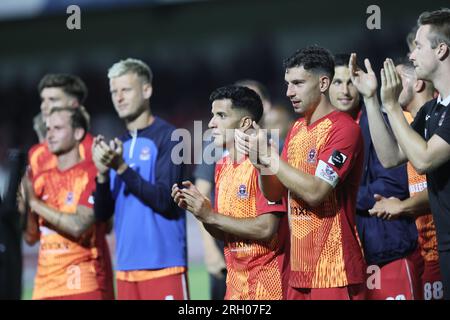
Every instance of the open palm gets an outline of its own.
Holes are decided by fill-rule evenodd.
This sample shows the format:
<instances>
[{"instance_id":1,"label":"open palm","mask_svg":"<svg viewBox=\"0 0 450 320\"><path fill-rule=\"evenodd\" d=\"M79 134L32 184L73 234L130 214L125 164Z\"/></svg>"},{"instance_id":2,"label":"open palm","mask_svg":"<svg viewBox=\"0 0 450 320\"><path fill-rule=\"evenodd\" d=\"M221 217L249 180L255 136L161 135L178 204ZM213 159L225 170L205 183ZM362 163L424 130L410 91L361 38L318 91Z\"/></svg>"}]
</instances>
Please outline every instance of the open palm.
<instances>
[{"instance_id":1,"label":"open palm","mask_svg":"<svg viewBox=\"0 0 450 320\"><path fill-rule=\"evenodd\" d=\"M378 85L376 76L372 68L369 60L367 59L364 61L367 72L365 72L356 65L356 54L352 52L349 63L349 67L351 75L351 79L353 84L362 95L367 98L374 96Z\"/></svg>"}]
</instances>

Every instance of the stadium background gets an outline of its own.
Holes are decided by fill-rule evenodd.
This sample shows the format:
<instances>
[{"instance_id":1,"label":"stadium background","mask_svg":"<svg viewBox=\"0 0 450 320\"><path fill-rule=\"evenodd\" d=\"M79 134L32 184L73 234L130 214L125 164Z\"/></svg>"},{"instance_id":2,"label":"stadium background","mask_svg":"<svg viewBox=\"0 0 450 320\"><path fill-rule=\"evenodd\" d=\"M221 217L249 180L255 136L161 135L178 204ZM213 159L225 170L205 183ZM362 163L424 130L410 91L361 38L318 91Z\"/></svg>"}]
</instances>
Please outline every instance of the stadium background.
<instances>
[{"instance_id":1,"label":"stadium background","mask_svg":"<svg viewBox=\"0 0 450 320\"><path fill-rule=\"evenodd\" d=\"M154 113L180 127L193 129L193 120L205 120L203 127L206 128L210 110L208 95L214 88L244 78L256 79L267 85L273 100L290 107L285 97L282 60L297 49L310 44L316 44L329 48L333 53L357 52L360 57L370 57L375 70L379 70L384 58L404 55L407 51L405 37L422 11L448 6L448 1L359 1L355 0L337 1L242 0L238 1L139 0L0 0L0 38L2 42L0 53L0 174L6 150L10 148L27 149L38 140L32 129L32 119L39 111L39 96L36 88L39 80L44 74L61 72L78 74L90 88L86 106L91 115L93 133L101 133L109 138L121 134L124 129L112 107L106 74L108 68L119 59L130 57L142 59L150 65L154 73L154 92L150 103ZM202 244L195 221L188 215L188 248L190 268L189 276L192 299L208 299L207 276L203 263ZM37 247L24 246L23 298L30 299L36 262ZM81 30L68 30L66 26L66 7L75 3L81 7ZM367 6L377 4L381 10L381 30L369 30L366 26Z\"/></svg>"}]
</instances>

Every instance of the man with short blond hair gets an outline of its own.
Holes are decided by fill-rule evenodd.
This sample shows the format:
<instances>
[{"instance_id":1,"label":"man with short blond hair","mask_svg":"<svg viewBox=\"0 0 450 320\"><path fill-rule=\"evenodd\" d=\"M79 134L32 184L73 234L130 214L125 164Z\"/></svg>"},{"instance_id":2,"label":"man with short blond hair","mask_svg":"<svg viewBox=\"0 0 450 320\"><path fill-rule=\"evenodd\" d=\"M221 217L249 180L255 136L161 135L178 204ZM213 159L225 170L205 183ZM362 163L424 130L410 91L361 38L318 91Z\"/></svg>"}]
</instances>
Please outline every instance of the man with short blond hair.
<instances>
[{"instance_id":1,"label":"man with short blond hair","mask_svg":"<svg viewBox=\"0 0 450 320\"><path fill-rule=\"evenodd\" d=\"M130 299L183 300L188 299L187 281L186 232L185 212L174 204L171 197L171 185L182 180L183 166L174 164L170 156L177 141L170 140L175 127L151 113L150 98L153 90L151 69L142 61L135 59L127 59L115 63L109 70L110 90L114 107L120 119L124 121L128 132L123 136L106 143L101 135L94 140L94 161L98 169L95 211L98 220L108 220L114 213L117 260L117 270L116 274L118 294L118 299Z\"/></svg>"}]
</instances>

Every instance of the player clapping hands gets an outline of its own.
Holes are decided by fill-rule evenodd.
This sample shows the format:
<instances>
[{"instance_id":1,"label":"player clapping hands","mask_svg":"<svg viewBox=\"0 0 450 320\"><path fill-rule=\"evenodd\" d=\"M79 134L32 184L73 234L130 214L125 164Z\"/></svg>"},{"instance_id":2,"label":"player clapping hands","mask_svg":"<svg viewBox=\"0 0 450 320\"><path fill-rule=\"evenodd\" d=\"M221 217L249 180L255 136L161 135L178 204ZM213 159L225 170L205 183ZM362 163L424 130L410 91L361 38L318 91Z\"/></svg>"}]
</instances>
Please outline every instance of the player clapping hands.
<instances>
[{"instance_id":1,"label":"player clapping hands","mask_svg":"<svg viewBox=\"0 0 450 320\"><path fill-rule=\"evenodd\" d=\"M127 167L128 167L123 158L123 146L122 142L117 138L115 138L108 143L105 140L103 136L100 135L94 138L93 149L93 159L96 166L99 171L99 174L106 174L109 169L113 169L119 174L125 171Z\"/></svg>"}]
</instances>

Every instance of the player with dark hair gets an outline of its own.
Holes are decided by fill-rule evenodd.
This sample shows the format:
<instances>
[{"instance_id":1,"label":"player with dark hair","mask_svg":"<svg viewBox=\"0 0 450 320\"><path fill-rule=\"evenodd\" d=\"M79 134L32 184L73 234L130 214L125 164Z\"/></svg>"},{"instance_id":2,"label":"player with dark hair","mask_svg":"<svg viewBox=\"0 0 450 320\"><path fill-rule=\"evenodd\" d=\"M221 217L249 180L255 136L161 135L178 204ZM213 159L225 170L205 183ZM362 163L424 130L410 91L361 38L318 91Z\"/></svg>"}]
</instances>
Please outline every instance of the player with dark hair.
<instances>
[{"instance_id":1,"label":"player with dark hair","mask_svg":"<svg viewBox=\"0 0 450 320\"><path fill-rule=\"evenodd\" d=\"M215 238L223 240L225 245L225 257L227 268L227 288L225 300L279 300L285 298L285 278L288 266L286 254L288 242L288 226L285 214L286 208L284 203L269 202L262 194L258 185L258 174L248 158L236 151L234 140L235 131L244 131L251 128L253 122L258 122L263 114L262 102L258 94L250 88L232 85L216 89L210 96L213 116L209 124L216 147L227 149L227 155L216 164L215 181L215 208L212 209L210 200L201 194L190 181L184 181L181 188L175 183L172 188L172 197L179 206L191 212Z\"/></svg>"},{"instance_id":2,"label":"player with dark hair","mask_svg":"<svg viewBox=\"0 0 450 320\"><path fill-rule=\"evenodd\" d=\"M273 145L268 153L265 148L256 148L264 144L264 134L260 129L253 135L237 132L238 149L258 159L253 165L259 170L268 169L272 174L260 175L261 189L269 201L280 201L288 192L289 210L291 229L290 278L288 292L288 299L365 299L365 264L355 225L355 204L362 168L364 153L360 128L349 115L336 110L329 100L329 88L334 75L334 60L329 50L316 46L311 46L298 51L284 62L287 88L286 94L291 101L296 113L304 116L295 122L287 137L281 158Z\"/></svg>"},{"instance_id":3,"label":"player with dark hair","mask_svg":"<svg viewBox=\"0 0 450 320\"><path fill-rule=\"evenodd\" d=\"M243 79L235 82L235 85L249 88L253 90L260 96L263 106L263 119L265 115L270 109L271 107L271 99L268 88L260 82L255 80L249 79Z\"/></svg>"},{"instance_id":4,"label":"player with dark hair","mask_svg":"<svg viewBox=\"0 0 450 320\"><path fill-rule=\"evenodd\" d=\"M40 142L41 142L45 139L46 131L45 121L54 105L76 107L83 105L85 102L88 92L87 88L83 81L77 76L69 74L46 74L40 81L38 85L38 90L41 100L41 112L33 119L34 127Z\"/></svg>"}]
</instances>

